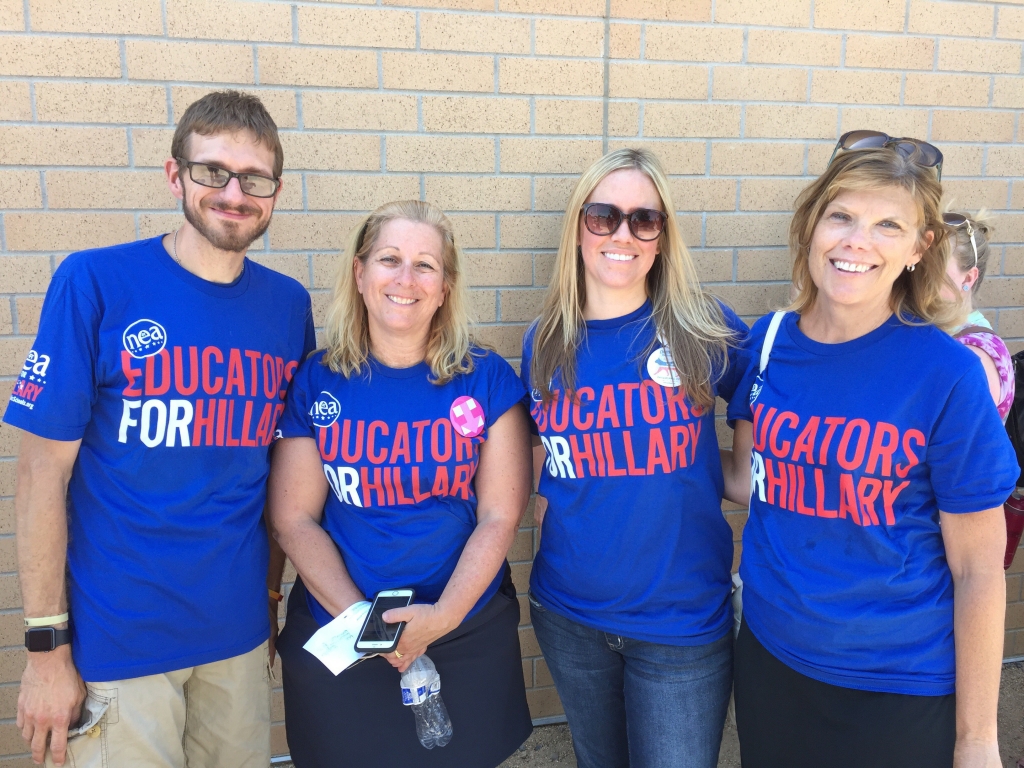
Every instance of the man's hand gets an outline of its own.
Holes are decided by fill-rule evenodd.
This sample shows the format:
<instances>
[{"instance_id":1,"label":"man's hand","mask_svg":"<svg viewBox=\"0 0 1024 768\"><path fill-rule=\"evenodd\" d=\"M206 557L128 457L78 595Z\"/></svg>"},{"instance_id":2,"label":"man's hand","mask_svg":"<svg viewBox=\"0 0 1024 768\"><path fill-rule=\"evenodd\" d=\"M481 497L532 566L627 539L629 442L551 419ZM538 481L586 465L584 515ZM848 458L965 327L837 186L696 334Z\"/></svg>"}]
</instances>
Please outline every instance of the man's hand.
<instances>
[{"instance_id":1,"label":"man's hand","mask_svg":"<svg viewBox=\"0 0 1024 768\"><path fill-rule=\"evenodd\" d=\"M43 764L48 743L55 765L63 765L66 757L67 733L70 726L78 722L87 692L86 687L73 662L69 645L63 645L48 653L29 653L27 665L22 677L18 703L17 726L26 742L30 743L33 763Z\"/></svg>"},{"instance_id":2,"label":"man's hand","mask_svg":"<svg viewBox=\"0 0 1024 768\"><path fill-rule=\"evenodd\" d=\"M404 672L420 655L424 654L430 644L457 627L460 622L454 620L435 604L416 604L401 608L386 610L382 617L386 623L407 622L399 642L398 651L401 655L400 659L392 652L383 657L400 672Z\"/></svg>"}]
</instances>

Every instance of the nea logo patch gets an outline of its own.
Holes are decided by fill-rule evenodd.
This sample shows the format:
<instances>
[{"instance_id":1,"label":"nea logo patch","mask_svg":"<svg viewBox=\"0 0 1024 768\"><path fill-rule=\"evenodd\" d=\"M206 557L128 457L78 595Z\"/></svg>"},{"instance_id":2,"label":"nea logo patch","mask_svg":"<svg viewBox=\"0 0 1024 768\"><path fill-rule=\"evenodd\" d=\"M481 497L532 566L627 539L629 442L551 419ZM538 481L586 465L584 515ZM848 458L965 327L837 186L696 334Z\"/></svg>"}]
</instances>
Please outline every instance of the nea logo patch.
<instances>
[{"instance_id":1,"label":"nea logo patch","mask_svg":"<svg viewBox=\"0 0 1024 768\"><path fill-rule=\"evenodd\" d=\"M133 358L142 359L156 355L166 347L167 335L163 326L157 322L149 319L141 319L134 322L125 329L122 339L124 347Z\"/></svg>"},{"instance_id":2,"label":"nea logo patch","mask_svg":"<svg viewBox=\"0 0 1024 768\"><path fill-rule=\"evenodd\" d=\"M320 428L326 428L336 422L340 415L341 411L340 403L333 395L326 391L322 391L309 410L309 414L314 425Z\"/></svg>"}]
</instances>

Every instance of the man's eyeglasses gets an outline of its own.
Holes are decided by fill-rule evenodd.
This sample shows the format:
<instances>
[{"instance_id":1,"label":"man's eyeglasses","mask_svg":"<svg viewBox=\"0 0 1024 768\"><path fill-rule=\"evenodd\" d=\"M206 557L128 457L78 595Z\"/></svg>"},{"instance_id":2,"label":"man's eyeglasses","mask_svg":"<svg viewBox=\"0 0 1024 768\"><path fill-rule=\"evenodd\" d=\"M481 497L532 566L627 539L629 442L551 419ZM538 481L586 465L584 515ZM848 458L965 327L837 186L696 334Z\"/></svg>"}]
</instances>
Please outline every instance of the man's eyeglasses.
<instances>
[{"instance_id":1,"label":"man's eyeglasses","mask_svg":"<svg viewBox=\"0 0 1024 768\"><path fill-rule=\"evenodd\" d=\"M840 150L856 150L874 148L891 147L905 158L914 157L915 162L924 167L935 167L939 181L941 178L943 156L940 150L932 144L912 138L905 137L895 138L881 132L866 130L857 130L845 133L840 137L829 161L830 165Z\"/></svg>"},{"instance_id":2,"label":"man's eyeglasses","mask_svg":"<svg viewBox=\"0 0 1024 768\"><path fill-rule=\"evenodd\" d=\"M666 214L657 210L641 208L627 214L612 204L600 203L590 203L582 207L585 226L591 233L601 236L611 235L620 227L623 219L627 219L629 231L639 240L650 241L657 239L664 228L667 218Z\"/></svg>"},{"instance_id":3,"label":"man's eyeglasses","mask_svg":"<svg viewBox=\"0 0 1024 768\"><path fill-rule=\"evenodd\" d=\"M966 225L968 234L975 258L974 266L977 267L978 263L978 251L975 236L975 231L969 218L961 214L955 213L947 213L943 214L943 222L952 228L957 229Z\"/></svg>"},{"instance_id":4,"label":"man's eyeglasses","mask_svg":"<svg viewBox=\"0 0 1024 768\"><path fill-rule=\"evenodd\" d=\"M226 187L232 178L237 178L242 192L250 196L260 198L272 198L280 185L280 180L252 173L237 173L206 163L192 162L182 159L177 159L179 166L187 168L192 181L203 186L217 189Z\"/></svg>"}]
</instances>

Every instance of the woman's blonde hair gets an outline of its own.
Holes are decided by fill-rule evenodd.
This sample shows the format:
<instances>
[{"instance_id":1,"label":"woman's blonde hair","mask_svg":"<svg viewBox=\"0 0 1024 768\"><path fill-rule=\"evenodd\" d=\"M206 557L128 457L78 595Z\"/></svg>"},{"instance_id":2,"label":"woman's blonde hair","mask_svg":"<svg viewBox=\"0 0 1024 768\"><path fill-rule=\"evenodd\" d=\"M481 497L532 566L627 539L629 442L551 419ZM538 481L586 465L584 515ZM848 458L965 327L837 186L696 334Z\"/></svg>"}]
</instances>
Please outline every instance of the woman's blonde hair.
<instances>
[{"instance_id":1,"label":"woman's blonde hair","mask_svg":"<svg viewBox=\"0 0 1024 768\"><path fill-rule=\"evenodd\" d=\"M366 306L356 284L354 266L356 259L365 265L384 226L393 220L404 220L426 224L434 228L442 242L442 272L445 294L445 301L432 317L425 360L432 371L432 381L438 385L446 383L459 374L471 372L474 367L463 273L463 258L451 222L441 210L427 202L410 200L387 203L366 216L350 234L339 261L337 275L326 319L323 340L326 352L321 362L347 378L363 370L372 352Z\"/></svg>"},{"instance_id":2,"label":"woman's blonde hair","mask_svg":"<svg viewBox=\"0 0 1024 768\"><path fill-rule=\"evenodd\" d=\"M967 272L977 265L979 275L972 287L972 294L979 290L985 276L991 249L990 244L993 232L992 217L987 210L983 209L973 215L966 212L955 211L967 219L974 232L974 238L977 251L977 260L972 245L967 226L949 227L952 256L961 272Z\"/></svg>"},{"instance_id":3,"label":"woman's blonde hair","mask_svg":"<svg viewBox=\"0 0 1024 768\"><path fill-rule=\"evenodd\" d=\"M574 392L576 384L576 354L585 333L584 310L587 301L579 235L582 207L599 183L612 172L627 169L639 170L651 179L658 192L667 220L659 239L660 252L646 277L647 293L651 301L656 332L649 346L637 360L642 360L660 343L669 349L681 379L680 383L694 405L709 408L714 404L713 376L726 369L728 348L735 336L726 325L720 305L701 289L693 262L683 241L675 216L667 179L656 156L645 149L621 149L609 153L591 165L581 176L569 196L553 275L534 334L531 373L532 384L547 402L551 399L551 382L557 372L565 392Z\"/></svg>"},{"instance_id":4,"label":"woman's blonde hair","mask_svg":"<svg viewBox=\"0 0 1024 768\"><path fill-rule=\"evenodd\" d=\"M821 176L801 192L796 201L796 210L790 225L789 244L794 261L792 275L795 297L788 309L802 313L814 305L818 290L811 278L809 266L809 247L816 227L829 204L846 191L872 191L895 187L907 190L916 204L920 221L917 236L921 257L913 272L903 271L897 278L891 290L890 307L900 320L909 324L920 320L946 329L957 323L959 304L942 297L943 288L952 283L946 274L948 228L941 219L942 188L934 169L917 163L916 153L906 156L889 147L847 151L837 156ZM927 233L932 233L932 242L927 244Z\"/></svg>"}]
</instances>

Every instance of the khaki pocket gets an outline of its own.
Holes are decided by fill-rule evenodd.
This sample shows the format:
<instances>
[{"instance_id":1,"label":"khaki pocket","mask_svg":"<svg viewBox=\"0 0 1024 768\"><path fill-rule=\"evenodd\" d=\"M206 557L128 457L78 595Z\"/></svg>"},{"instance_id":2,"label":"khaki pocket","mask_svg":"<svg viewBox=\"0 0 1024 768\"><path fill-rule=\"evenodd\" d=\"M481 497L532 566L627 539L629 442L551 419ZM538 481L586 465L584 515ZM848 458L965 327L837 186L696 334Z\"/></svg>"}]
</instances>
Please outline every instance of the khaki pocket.
<instances>
[{"instance_id":1,"label":"khaki pocket","mask_svg":"<svg viewBox=\"0 0 1024 768\"><path fill-rule=\"evenodd\" d=\"M77 725L68 731L67 764L74 768L107 768L107 729L112 722L116 722L116 690L102 693L95 691L90 688L83 706L81 719Z\"/></svg>"}]
</instances>

